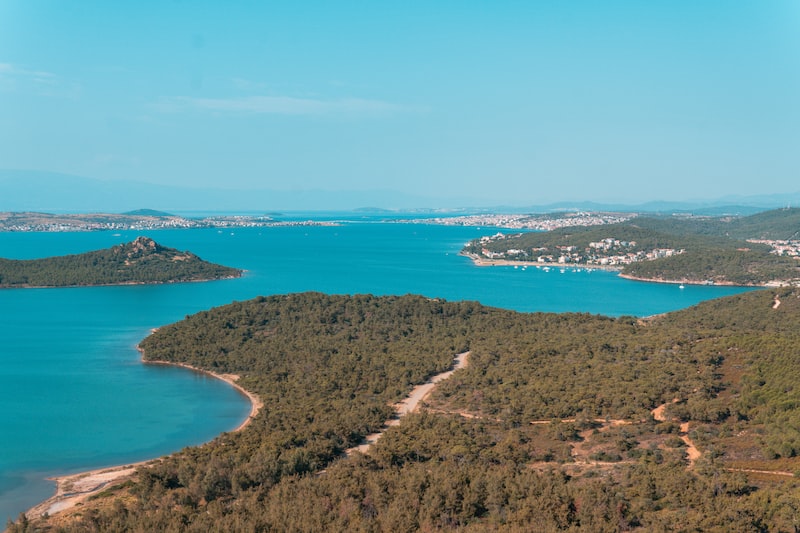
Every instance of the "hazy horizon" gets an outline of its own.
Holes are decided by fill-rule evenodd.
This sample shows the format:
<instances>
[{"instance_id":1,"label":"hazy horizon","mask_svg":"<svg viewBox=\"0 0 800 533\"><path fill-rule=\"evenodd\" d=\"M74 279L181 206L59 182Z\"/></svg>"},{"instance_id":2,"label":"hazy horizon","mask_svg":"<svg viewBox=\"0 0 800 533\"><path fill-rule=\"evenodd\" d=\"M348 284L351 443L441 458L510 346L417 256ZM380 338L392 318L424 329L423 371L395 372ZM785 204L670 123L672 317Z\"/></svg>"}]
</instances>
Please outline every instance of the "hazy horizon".
<instances>
[{"instance_id":1,"label":"hazy horizon","mask_svg":"<svg viewBox=\"0 0 800 533\"><path fill-rule=\"evenodd\" d=\"M232 189L150 184L126 180L97 180L73 175L0 169L0 212L18 212L85 213L96 212L119 213L144 209L152 209L177 213L203 213L256 214L270 212L341 212L371 210L402 212L544 212L556 210L611 210L652 212L697 210L709 214L748 214L762 210L800 205L800 191L785 194L742 196L730 195L711 198L686 198L682 200L666 200L652 199L640 202L598 202L582 198L579 193L569 200L547 203L510 202L494 204L475 198L440 198L399 193L394 190L323 190L290 191L275 189ZM721 208L737 208L727 212Z\"/></svg>"},{"instance_id":2,"label":"hazy horizon","mask_svg":"<svg viewBox=\"0 0 800 533\"><path fill-rule=\"evenodd\" d=\"M140 183L182 190L283 191L297 199L312 191L344 196L366 191L382 193L363 196L422 207L533 205L570 201L627 204L797 194L800 152L800 4L792 0L767 0L760 2L560 2L510 3L457 2L386 4L299 2L283 5L242 2L141 2L134 4L7 0L0 5L0 168L87 177L105 184ZM59 198L65 203L84 200L65 187Z\"/></svg>"}]
</instances>

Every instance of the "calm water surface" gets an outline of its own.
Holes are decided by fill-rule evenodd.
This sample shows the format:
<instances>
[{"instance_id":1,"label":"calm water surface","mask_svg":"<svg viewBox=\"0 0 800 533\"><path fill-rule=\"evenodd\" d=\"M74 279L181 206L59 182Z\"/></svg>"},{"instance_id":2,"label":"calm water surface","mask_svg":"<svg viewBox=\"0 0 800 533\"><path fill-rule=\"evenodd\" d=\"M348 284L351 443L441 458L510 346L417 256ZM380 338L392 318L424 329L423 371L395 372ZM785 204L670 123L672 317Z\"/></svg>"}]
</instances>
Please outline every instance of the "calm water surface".
<instances>
[{"instance_id":1,"label":"calm water surface","mask_svg":"<svg viewBox=\"0 0 800 533\"><path fill-rule=\"evenodd\" d=\"M14 516L52 494L53 486L45 477L152 458L207 441L237 426L249 413L249 403L238 392L218 380L178 368L142 365L135 346L152 328L176 321L196 311L256 296L314 290L328 293L421 294L454 300L467 299L521 311L575 311L606 314L646 316L687 307L704 300L740 292L742 288L661 285L623 280L611 272L501 267L477 267L457 253L467 240L498 231L493 229L359 222L333 227L262 228L225 230L174 230L110 233L0 233L0 258L31 258L76 253L109 247L145 234L166 246L192 251L207 260L248 270L242 279L170 285L55 289L0 290L0 432L0 519Z\"/></svg>"}]
</instances>

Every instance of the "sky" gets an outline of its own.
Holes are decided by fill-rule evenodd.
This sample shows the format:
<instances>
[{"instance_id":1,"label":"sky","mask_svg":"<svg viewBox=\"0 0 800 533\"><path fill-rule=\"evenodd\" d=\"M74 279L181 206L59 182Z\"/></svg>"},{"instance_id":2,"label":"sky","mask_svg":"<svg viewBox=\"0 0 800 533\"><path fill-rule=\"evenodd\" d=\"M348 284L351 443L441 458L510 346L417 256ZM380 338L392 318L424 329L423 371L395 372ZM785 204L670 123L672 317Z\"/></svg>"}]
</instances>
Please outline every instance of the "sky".
<instances>
[{"instance_id":1,"label":"sky","mask_svg":"<svg viewBox=\"0 0 800 533\"><path fill-rule=\"evenodd\" d=\"M126 180L175 186L294 191L387 191L432 198L462 197L474 203L519 205L571 200L630 202L716 198L729 195L778 194L800 192L800 3L796 0L703 0L593 1L587 0L338 2L152 1L131 2L36 0L0 0L0 168L64 173L109 181Z\"/></svg>"}]
</instances>

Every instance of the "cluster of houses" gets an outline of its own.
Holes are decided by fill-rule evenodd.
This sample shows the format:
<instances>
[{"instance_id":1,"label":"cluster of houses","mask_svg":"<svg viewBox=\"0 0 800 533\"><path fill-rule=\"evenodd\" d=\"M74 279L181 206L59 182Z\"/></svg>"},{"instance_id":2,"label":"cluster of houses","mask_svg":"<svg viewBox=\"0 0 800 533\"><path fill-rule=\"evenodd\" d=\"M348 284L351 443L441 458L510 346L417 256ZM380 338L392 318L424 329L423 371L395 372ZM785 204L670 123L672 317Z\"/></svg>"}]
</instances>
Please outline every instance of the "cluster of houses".
<instances>
[{"instance_id":1,"label":"cluster of houses","mask_svg":"<svg viewBox=\"0 0 800 533\"><path fill-rule=\"evenodd\" d=\"M800 258L800 241L796 240L760 240L752 239L747 241L749 242L762 244L766 244L772 247L771 253L780 256L791 256Z\"/></svg>"},{"instance_id":2,"label":"cluster of houses","mask_svg":"<svg viewBox=\"0 0 800 533\"><path fill-rule=\"evenodd\" d=\"M648 261L685 253L683 249L660 248L649 250L637 250L637 243L633 241L622 241L612 238L607 238L600 241L589 243L589 247L584 250L580 250L575 246L555 246L553 250L543 247L526 250L512 248L501 252L489 250L486 246L482 247L481 254L488 259L500 260L505 259L530 261L543 264L553 263L562 264L616 266L625 265L641 261ZM480 242L484 245L494 241L505 239L506 235L498 234L481 238Z\"/></svg>"},{"instance_id":3,"label":"cluster of houses","mask_svg":"<svg viewBox=\"0 0 800 533\"><path fill-rule=\"evenodd\" d=\"M591 226L620 223L634 218L637 214L627 213L601 213L577 212L573 213L539 215L521 214L487 214L441 217L429 219L418 219L404 220L400 222L435 224L457 226L474 226L495 227L513 229L528 229L544 231L551 231L558 228L584 226Z\"/></svg>"},{"instance_id":4,"label":"cluster of houses","mask_svg":"<svg viewBox=\"0 0 800 533\"><path fill-rule=\"evenodd\" d=\"M0 213L0 231L19 232L58 232L143 230L205 228L233 228L291 226L333 226L339 224L335 222L306 220L302 221L276 221L268 217L246 216L216 216L197 219L192 219L175 216L149 216L137 217L126 215L76 215L24 214Z\"/></svg>"}]
</instances>

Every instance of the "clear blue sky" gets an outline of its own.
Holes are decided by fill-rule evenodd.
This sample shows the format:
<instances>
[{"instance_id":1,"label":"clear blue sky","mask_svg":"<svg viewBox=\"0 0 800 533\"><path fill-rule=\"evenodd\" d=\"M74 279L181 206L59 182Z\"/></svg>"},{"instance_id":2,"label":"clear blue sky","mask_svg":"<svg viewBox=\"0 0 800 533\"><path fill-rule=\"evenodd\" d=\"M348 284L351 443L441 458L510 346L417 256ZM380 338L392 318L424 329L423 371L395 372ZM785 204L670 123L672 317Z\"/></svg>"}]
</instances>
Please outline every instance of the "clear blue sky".
<instances>
[{"instance_id":1,"label":"clear blue sky","mask_svg":"<svg viewBox=\"0 0 800 533\"><path fill-rule=\"evenodd\" d=\"M800 2L796 0L544 1L269 2L0 0L0 168L52 171L109 180L132 180L164 184L293 190L391 189L421 196L477 198L488 203L530 204L562 200L631 201L714 198L730 194L786 193L800 191Z\"/></svg>"}]
</instances>

